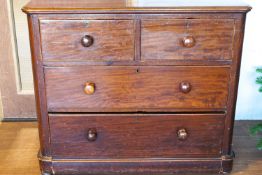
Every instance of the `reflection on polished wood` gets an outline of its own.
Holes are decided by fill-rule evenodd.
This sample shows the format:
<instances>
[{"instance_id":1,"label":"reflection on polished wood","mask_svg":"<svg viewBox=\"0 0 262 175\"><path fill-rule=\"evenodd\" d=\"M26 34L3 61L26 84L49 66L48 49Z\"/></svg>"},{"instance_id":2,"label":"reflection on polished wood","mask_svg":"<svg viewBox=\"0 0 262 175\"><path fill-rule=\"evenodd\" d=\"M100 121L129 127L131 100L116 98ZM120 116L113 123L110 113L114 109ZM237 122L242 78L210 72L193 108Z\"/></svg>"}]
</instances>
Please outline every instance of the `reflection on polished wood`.
<instances>
[{"instance_id":1,"label":"reflection on polished wood","mask_svg":"<svg viewBox=\"0 0 262 175\"><path fill-rule=\"evenodd\" d=\"M15 122L13 123L5 122L0 124L0 140L1 138L0 147L0 175L39 175L40 173L38 163L36 156L39 146L38 139L37 122ZM234 162L233 171L230 175L260 175L262 171L262 151L256 150L255 145L256 141L259 137L251 138L248 134L248 127L252 125L256 122L241 121L237 121L235 125L234 136L233 144L236 155Z\"/></svg>"}]
</instances>

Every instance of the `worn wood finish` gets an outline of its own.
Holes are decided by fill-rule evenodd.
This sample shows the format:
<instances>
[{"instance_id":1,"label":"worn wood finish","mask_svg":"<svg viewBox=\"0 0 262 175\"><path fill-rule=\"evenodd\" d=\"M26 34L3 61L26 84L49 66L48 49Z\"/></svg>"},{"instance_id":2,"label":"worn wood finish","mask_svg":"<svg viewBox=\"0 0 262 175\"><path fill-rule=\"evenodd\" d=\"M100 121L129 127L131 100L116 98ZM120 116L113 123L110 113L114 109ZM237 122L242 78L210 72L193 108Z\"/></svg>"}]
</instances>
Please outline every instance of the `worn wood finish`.
<instances>
[{"instance_id":1,"label":"worn wood finish","mask_svg":"<svg viewBox=\"0 0 262 175\"><path fill-rule=\"evenodd\" d=\"M223 147L223 151L225 155L232 151L232 141L234 122L236 105L238 88L238 83L240 75L240 69L241 61L242 51L244 36L245 25L246 15L243 15L243 16L235 21L236 28L237 28L234 46L233 50L233 56L238 59L234 60L231 68L230 79L230 92L228 98L228 117L226 118L225 135Z\"/></svg>"},{"instance_id":2,"label":"worn wood finish","mask_svg":"<svg viewBox=\"0 0 262 175\"><path fill-rule=\"evenodd\" d=\"M83 67L69 67L59 68L45 67L46 96L47 95L48 110L54 112L93 112L102 111L106 112L129 111L159 111L171 110L175 112L178 109L183 109L189 111L193 109L197 109L202 110L206 108L221 109L225 109L227 100L228 89L229 71L229 67L162 67L158 66L136 67L130 67L126 66L120 67ZM91 82L95 84L95 92L91 95L87 95L84 91L86 82ZM184 93L181 89L181 83L188 82L192 86L190 92Z\"/></svg>"},{"instance_id":3,"label":"worn wood finish","mask_svg":"<svg viewBox=\"0 0 262 175\"><path fill-rule=\"evenodd\" d=\"M94 60L98 61L129 60L134 60L134 22L130 20L87 20L41 20L40 25L42 48L42 55L44 61L77 61ZM83 46L81 42L82 38L86 35L90 35L93 39L93 44L88 47Z\"/></svg>"},{"instance_id":4,"label":"worn wood finish","mask_svg":"<svg viewBox=\"0 0 262 175\"><path fill-rule=\"evenodd\" d=\"M32 52L41 147L39 157L42 174L99 174L103 173L120 174L145 174L187 172L214 172L218 173L229 172L232 168L231 142L242 46L245 20L245 14L252 8L234 2L227 6L221 6L215 1L208 5L203 1L161 1L161 5L149 0L144 4L139 1L108 0L88 1L50 1L34 0L22 9L28 13L30 30Z\"/></svg>"},{"instance_id":5,"label":"worn wood finish","mask_svg":"<svg viewBox=\"0 0 262 175\"><path fill-rule=\"evenodd\" d=\"M110 115L75 115L49 114L49 118L51 131L52 155L56 158L88 158L95 159L110 158L114 159L119 158L161 158L184 157L219 157L221 154L221 145L223 136L224 118L224 114L188 115L174 115L166 114L162 115L154 114L141 115L137 114L131 115L118 115L114 114ZM90 128L96 129L97 133L97 139L93 141L87 140L88 132ZM178 130L185 129L189 136L184 140L178 139Z\"/></svg>"},{"instance_id":6,"label":"worn wood finish","mask_svg":"<svg viewBox=\"0 0 262 175\"><path fill-rule=\"evenodd\" d=\"M182 19L180 20L142 20L141 25L141 48L142 52L141 57L142 60L156 59L183 60L225 60L232 59L232 51L234 35L234 19ZM188 44L184 42L193 42Z\"/></svg>"},{"instance_id":7,"label":"worn wood finish","mask_svg":"<svg viewBox=\"0 0 262 175\"><path fill-rule=\"evenodd\" d=\"M153 159L148 159L144 160L131 160L126 162L124 161L111 160L102 162L94 160L95 161L76 161L76 163L70 163L66 161L58 161L53 163L53 167L56 174L63 175L65 174L70 175L83 175L81 174L90 175L92 174L107 175L119 174L124 175L161 175L166 174L164 175L185 174L191 174L192 175L198 173L202 175L209 175L214 174L221 171L221 160L217 159L201 159L177 160L167 159L163 160Z\"/></svg>"},{"instance_id":8,"label":"worn wood finish","mask_svg":"<svg viewBox=\"0 0 262 175\"><path fill-rule=\"evenodd\" d=\"M37 116L39 128L40 149L43 156L50 156L50 147L49 138L50 134L49 129L49 123L47 115L48 113L47 108L45 89L44 75L44 71L43 66L41 61L41 48L39 32L39 21L37 17L35 16L28 16L28 23L30 35L30 41L32 60L34 84L35 95L36 107Z\"/></svg>"}]
</instances>

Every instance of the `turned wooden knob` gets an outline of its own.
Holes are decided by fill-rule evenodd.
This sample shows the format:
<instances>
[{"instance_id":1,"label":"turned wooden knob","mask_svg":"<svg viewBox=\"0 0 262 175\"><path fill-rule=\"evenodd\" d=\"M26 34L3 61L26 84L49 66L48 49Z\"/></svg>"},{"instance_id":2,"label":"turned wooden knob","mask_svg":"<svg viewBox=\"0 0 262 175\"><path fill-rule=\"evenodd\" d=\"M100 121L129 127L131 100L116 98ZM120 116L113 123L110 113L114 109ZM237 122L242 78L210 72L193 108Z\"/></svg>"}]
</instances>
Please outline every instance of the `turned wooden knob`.
<instances>
[{"instance_id":1,"label":"turned wooden knob","mask_svg":"<svg viewBox=\"0 0 262 175\"><path fill-rule=\"evenodd\" d=\"M91 95L94 94L95 90L95 84L91 82L86 82L84 87L84 91L87 95Z\"/></svg>"},{"instance_id":2,"label":"turned wooden knob","mask_svg":"<svg viewBox=\"0 0 262 175\"><path fill-rule=\"evenodd\" d=\"M97 130L94 128L90 128L92 129L88 129L87 138L88 141L95 141L97 138Z\"/></svg>"},{"instance_id":3,"label":"turned wooden knob","mask_svg":"<svg viewBox=\"0 0 262 175\"><path fill-rule=\"evenodd\" d=\"M90 47L93 43L94 42L94 38L93 37L89 35L84 35L86 36L82 37L81 42L82 46L86 47Z\"/></svg>"},{"instance_id":4,"label":"turned wooden knob","mask_svg":"<svg viewBox=\"0 0 262 175\"><path fill-rule=\"evenodd\" d=\"M179 86L180 91L184 93L189 93L190 92L192 87L190 83L188 82L181 82Z\"/></svg>"},{"instance_id":5,"label":"turned wooden knob","mask_svg":"<svg viewBox=\"0 0 262 175\"><path fill-rule=\"evenodd\" d=\"M194 46L196 42L193 36L187 36L183 38L182 43L183 41L183 46L189 48L190 48Z\"/></svg>"},{"instance_id":6,"label":"turned wooden knob","mask_svg":"<svg viewBox=\"0 0 262 175\"><path fill-rule=\"evenodd\" d=\"M177 136L179 140L186 140L188 136L188 134L186 130L187 129L182 128L184 129L179 129L177 132Z\"/></svg>"}]
</instances>

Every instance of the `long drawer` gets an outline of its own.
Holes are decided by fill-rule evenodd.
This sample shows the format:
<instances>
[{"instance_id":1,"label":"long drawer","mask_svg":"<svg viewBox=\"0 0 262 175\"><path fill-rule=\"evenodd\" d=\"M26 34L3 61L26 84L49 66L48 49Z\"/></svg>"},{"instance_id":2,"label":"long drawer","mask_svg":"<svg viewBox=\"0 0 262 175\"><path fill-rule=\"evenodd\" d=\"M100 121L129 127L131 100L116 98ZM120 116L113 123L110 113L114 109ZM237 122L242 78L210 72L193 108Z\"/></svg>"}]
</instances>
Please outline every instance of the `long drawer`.
<instances>
[{"instance_id":1,"label":"long drawer","mask_svg":"<svg viewBox=\"0 0 262 175\"><path fill-rule=\"evenodd\" d=\"M225 110L227 103L229 76L230 67L199 67L151 66L140 67L132 66L79 66L74 67L45 67L45 76L47 103L48 110L51 112L126 112L149 111L178 111L207 110L211 111L216 110Z\"/></svg>"},{"instance_id":2,"label":"long drawer","mask_svg":"<svg viewBox=\"0 0 262 175\"><path fill-rule=\"evenodd\" d=\"M123 112L146 111L166 111L187 110L191 111L195 109L206 110L225 109L228 95L229 67L190 67L155 66L137 67L133 66L127 67L121 66L113 67L106 67L100 66L96 67L90 66L79 66L77 67L62 67L58 68L48 67L45 68L45 75L47 102L48 110L52 112Z\"/></svg>"},{"instance_id":3,"label":"long drawer","mask_svg":"<svg viewBox=\"0 0 262 175\"><path fill-rule=\"evenodd\" d=\"M50 114L49 118L51 134L51 139L52 155L56 158L88 158L92 159L115 158L150 158L195 157L219 157L221 154L221 146L223 138L225 116L222 114L179 114L175 115L169 114L123 114L119 115L113 114L86 114L78 115Z\"/></svg>"}]
</instances>

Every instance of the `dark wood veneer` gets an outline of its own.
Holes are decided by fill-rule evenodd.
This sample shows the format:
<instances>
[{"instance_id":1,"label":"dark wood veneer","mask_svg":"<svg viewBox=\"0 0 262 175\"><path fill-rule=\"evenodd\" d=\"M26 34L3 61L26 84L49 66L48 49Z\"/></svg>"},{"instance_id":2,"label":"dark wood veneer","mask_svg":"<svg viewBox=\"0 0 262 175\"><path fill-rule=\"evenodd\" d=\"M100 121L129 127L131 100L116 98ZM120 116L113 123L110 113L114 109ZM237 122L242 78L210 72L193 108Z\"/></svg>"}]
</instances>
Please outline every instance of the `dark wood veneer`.
<instances>
[{"instance_id":1,"label":"dark wood veneer","mask_svg":"<svg viewBox=\"0 0 262 175\"><path fill-rule=\"evenodd\" d=\"M161 115L155 114L147 114L141 115L137 114L129 115L105 114L98 115L94 114L86 115L61 115L50 114L49 117L51 132L51 136L52 154L54 158L78 158L97 159L110 158L114 159L127 158L171 158L175 157L179 158L186 157L217 157L221 156L221 146L223 137L224 121L224 114L188 115L171 115L165 114ZM94 141L89 141L87 137L89 129L96 129L98 138ZM177 135L179 129L185 129L189 136L184 140L180 140Z\"/></svg>"},{"instance_id":2,"label":"dark wood veneer","mask_svg":"<svg viewBox=\"0 0 262 175\"><path fill-rule=\"evenodd\" d=\"M109 67L99 66L83 66L81 67L64 67L57 68L49 67L45 67L45 76L46 90L48 110L52 112L67 112L72 110L75 112L102 112L133 111L154 111L158 110L163 112L167 109L175 111L179 109L185 109L190 110L195 109L216 108L225 109L227 104L229 73L229 67L196 67L148 66L144 67L124 66L113 66ZM91 95L87 95L84 91L86 82L91 82L95 84L95 92ZM189 82L192 87L190 92L184 93L181 89L181 83Z\"/></svg>"},{"instance_id":3,"label":"dark wood veneer","mask_svg":"<svg viewBox=\"0 0 262 175\"><path fill-rule=\"evenodd\" d=\"M40 29L42 49L42 55L44 61L81 61L90 60L101 61L134 60L134 21L130 20L87 20L40 20ZM83 46L82 42L82 38L87 35L91 36L93 39L93 43L88 47Z\"/></svg>"},{"instance_id":4,"label":"dark wood veneer","mask_svg":"<svg viewBox=\"0 0 262 175\"><path fill-rule=\"evenodd\" d=\"M220 59L225 60L232 59L232 50L234 34L234 19L181 19L177 20L171 19L173 20L142 20L141 25L141 48L142 52L141 57L142 60L155 59L162 59L195 60L218 60ZM193 43L189 46L185 45L184 39L190 37Z\"/></svg>"},{"instance_id":5,"label":"dark wood veneer","mask_svg":"<svg viewBox=\"0 0 262 175\"><path fill-rule=\"evenodd\" d=\"M199 6L200 1L193 1L187 6L182 5L177 1L172 4L167 3L163 6L154 6L150 0L144 5L122 0L71 1L61 0L34 0L22 9L28 14L38 120L39 121L40 151L39 157L42 174L167 174L192 172L196 173L218 173L229 172L232 167L231 143L240 66L246 13L252 8L242 4L233 4L229 6L209 5Z\"/></svg>"}]
</instances>

